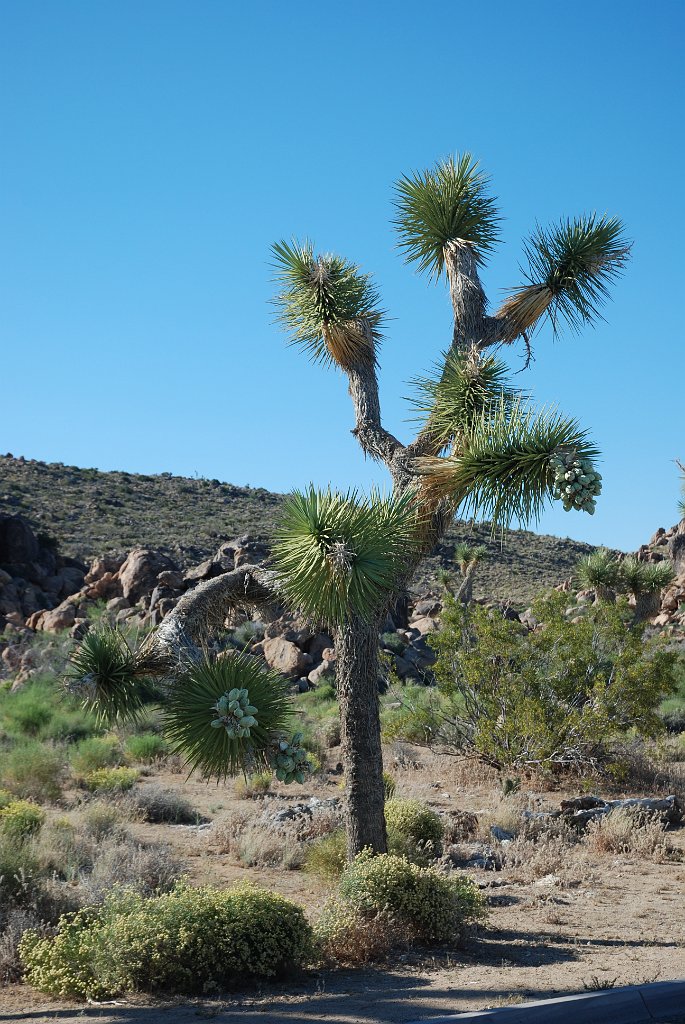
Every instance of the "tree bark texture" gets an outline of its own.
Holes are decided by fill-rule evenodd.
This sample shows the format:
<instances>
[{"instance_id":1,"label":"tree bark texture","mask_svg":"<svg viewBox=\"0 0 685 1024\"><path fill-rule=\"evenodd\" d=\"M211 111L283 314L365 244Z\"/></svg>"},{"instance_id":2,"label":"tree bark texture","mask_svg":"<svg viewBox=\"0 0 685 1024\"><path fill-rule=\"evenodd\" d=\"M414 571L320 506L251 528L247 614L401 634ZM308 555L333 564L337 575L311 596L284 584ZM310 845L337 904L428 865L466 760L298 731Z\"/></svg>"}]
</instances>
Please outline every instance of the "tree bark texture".
<instances>
[{"instance_id":1,"label":"tree bark texture","mask_svg":"<svg viewBox=\"0 0 685 1024\"><path fill-rule=\"evenodd\" d=\"M378 622L366 623L356 616L347 625L336 630L334 636L337 657L336 668L341 727L341 744L347 794L346 808L347 854L351 858L368 846L377 853L387 852L387 843L384 810L384 794L378 687L379 655Z\"/></svg>"}]
</instances>

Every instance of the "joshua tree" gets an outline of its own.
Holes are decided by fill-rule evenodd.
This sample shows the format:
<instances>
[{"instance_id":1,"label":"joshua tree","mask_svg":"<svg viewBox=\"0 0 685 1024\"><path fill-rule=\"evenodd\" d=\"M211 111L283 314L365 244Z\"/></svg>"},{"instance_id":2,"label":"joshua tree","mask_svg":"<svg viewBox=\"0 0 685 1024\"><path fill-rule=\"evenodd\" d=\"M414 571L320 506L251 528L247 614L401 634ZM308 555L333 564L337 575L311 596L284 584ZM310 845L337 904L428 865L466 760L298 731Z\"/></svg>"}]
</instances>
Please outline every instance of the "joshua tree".
<instances>
[{"instance_id":1,"label":"joshua tree","mask_svg":"<svg viewBox=\"0 0 685 1024\"><path fill-rule=\"evenodd\" d=\"M574 574L575 584L594 590L599 601L615 602L617 593L630 593L635 601L635 618L637 622L643 621L658 612L661 591L673 581L675 574L672 562L664 560L654 563L642 561L636 556L621 558L605 548L600 548L580 560L577 565Z\"/></svg>"},{"instance_id":2,"label":"joshua tree","mask_svg":"<svg viewBox=\"0 0 685 1024\"><path fill-rule=\"evenodd\" d=\"M658 613L660 605L661 591L671 583L675 576L673 566L670 561L648 562L640 561L636 556L628 556L619 563L621 589L631 594L635 600L635 620L640 622Z\"/></svg>"},{"instance_id":3,"label":"joshua tree","mask_svg":"<svg viewBox=\"0 0 685 1024\"><path fill-rule=\"evenodd\" d=\"M295 495L287 503L270 570L247 565L202 584L184 596L153 635L144 651L129 656L121 647L112 669L124 663L126 680L102 673L97 638L82 655L78 673L86 678L93 703L117 708L116 687L136 688L141 658L167 678L164 684L172 734L181 752L205 774L224 774L251 760L267 760L285 780L297 776L307 762L297 743L284 736L284 708L277 679L249 675L244 656L212 663L201 654L207 638L235 605L259 607L284 602L332 628L335 641L343 755L346 775L348 848L351 855L368 846L379 852L386 848L378 694L379 628L387 608L403 591L419 560L434 546L456 514L484 517L498 525L535 520L548 498L592 514L600 485L592 460L599 454L577 423L552 409L535 410L508 382L505 365L490 352L522 339L530 358L530 339L537 326L548 320L556 333L566 324L572 331L592 322L629 253L619 219L591 214L535 230L525 247L524 281L492 315L479 276L499 238L499 214L486 177L468 153L398 180L395 195L398 243L407 261L434 280L446 279L454 316L451 340L433 375L418 380L416 402L422 422L412 442L404 444L381 424L377 371L384 316L375 284L357 265L337 255L315 252L312 243L280 242L273 247L278 289L276 300L283 327L314 361L339 370L347 380L355 421L354 434L364 454L386 466L392 481L391 498L311 491Z\"/></svg>"},{"instance_id":4,"label":"joshua tree","mask_svg":"<svg viewBox=\"0 0 685 1024\"><path fill-rule=\"evenodd\" d=\"M462 542L455 545L453 558L461 573L462 578L455 594L455 599L465 604L471 603L473 594L473 581L478 564L487 557L487 548L483 545L473 546Z\"/></svg>"},{"instance_id":5,"label":"joshua tree","mask_svg":"<svg viewBox=\"0 0 685 1024\"><path fill-rule=\"evenodd\" d=\"M574 581L579 587L594 590L598 600L603 601L614 602L616 598L616 591L620 582L620 563L616 555L606 548L600 548L581 558L575 568L574 575Z\"/></svg>"}]
</instances>

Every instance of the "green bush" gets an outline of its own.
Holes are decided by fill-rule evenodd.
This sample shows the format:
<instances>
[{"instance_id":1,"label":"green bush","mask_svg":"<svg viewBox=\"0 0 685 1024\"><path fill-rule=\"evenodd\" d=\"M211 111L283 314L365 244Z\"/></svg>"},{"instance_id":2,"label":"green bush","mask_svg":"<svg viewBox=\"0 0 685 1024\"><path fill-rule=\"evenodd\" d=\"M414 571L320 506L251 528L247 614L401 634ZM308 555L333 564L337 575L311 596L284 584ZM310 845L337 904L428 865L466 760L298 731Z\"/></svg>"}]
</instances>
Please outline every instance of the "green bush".
<instances>
[{"instance_id":1,"label":"green bush","mask_svg":"<svg viewBox=\"0 0 685 1024\"><path fill-rule=\"evenodd\" d=\"M60 796L64 771L63 756L59 750L36 741L26 741L18 744L3 755L0 761L0 786L9 790L16 796L23 799L32 799L39 803L55 800Z\"/></svg>"},{"instance_id":2,"label":"green bush","mask_svg":"<svg viewBox=\"0 0 685 1024\"><path fill-rule=\"evenodd\" d=\"M180 883L168 894L146 900L129 891L110 893L99 908L88 908L70 919L62 918L56 938L44 939L36 932L27 932L21 941L20 954L26 968L26 980L41 991L58 996L96 998L112 997L134 990L189 994L220 990L250 978L271 977L306 962L312 953L311 931L301 908L279 895L245 884L222 890L206 887L194 889Z\"/></svg>"},{"instance_id":3,"label":"green bush","mask_svg":"<svg viewBox=\"0 0 685 1024\"><path fill-rule=\"evenodd\" d=\"M407 642L398 634L394 632L382 633L380 638L382 647L397 655L402 656L406 650Z\"/></svg>"},{"instance_id":4,"label":"green bush","mask_svg":"<svg viewBox=\"0 0 685 1024\"><path fill-rule=\"evenodd\" d=\"M100 793L111 793L124 792L132 788L139 777L139 771L126 767L113 767L111 768L101 768L90 772L84 776L84 783L89 790Z\"/></svg>"},{"instance_id":5,"label":"green bush","mask_svg":"<svg viewBox=\"0 0 685 1024\"><path fill-rule=\"evenodd\" d=\"M7 837L20 841L24 841L37 833L42 826L45 819L45 815L41 808L34 803L23 800L16 800L8 804L0 810L0 832Z\"/></svg>"},{"instance_id":6,"label":"green bush","mask_svg":"<svg viewBox=\"0 0 685 1024\"><path fill-rule=\"evenodd\" d=\"M90 737L79 742L71 753L70 762L73 770L77 776L84 777L97 770L114 766L119 764L121 760L121 749L118 737L111 735L96 737Z\"/></svg>"},{"instance_id":7,"label":"green bush","mask_svg":"<svg viewBox=\"0 0 685 1024\"><path fill-rule=\"evenodd\" d=\"M441 855L444 828L441 818L426 805L417 800L393 799L386 801L385 811L388 839L388 848L391 853L406 857L415 863L426 865L433 859Z\"/></svg>"},{"instance_id":8,"label":"green bush","mask_svg":"<svg viewBox=\"0 0 685 1024\"><path fill-rule=\"evenodd\" d=\"M143 733L129 737L125 746L126 755L131 760L149 764L166 756L169 751L169 745L161 735L154 733Z\"/></svg>"},{"instance_id":9,"label":"green bush","mask_svg":"<svg viewBox=\"0 0 685 1024\"><path fill-rule=\"evenodd\" d=\"M342 875L337 896L326 907L317 925L316 933L324 952L334 955L347 945L345 934L350 929L359 932L361 922L372 922L382 915L394 944L416 941L426 943L452 943L460 940L468 926L482 919L485 913L485 902L475 883L464 876L443 875L432 869L419 867L404 858L389 854L374 856L365 852L358 856Z\"/></svg>"},{"instance_id":10,"label":"green bush","mask_svg":"<svg viewBox=\"0 0 685 1024\"><path fill-rule=\"evenodd\" d=\"M304 868L308 872L326 880L333 880L338 878L345 868L347 857L347 846L345 833L342 829L338 829L333 832L314 841L308 847L304 864Z\"/></svg>"},{"instance_id":11,"label":"green bush","mask_svg":"<svg viewBox=\"0 0 685 1024\"><path fill-rule=\"evenodd\" d=\"M566 618L567 594L555 592L532 606L536 619L545 624L544 629L532 631L476 604L465 607L447 597L441 631L430 638L439 655L434 669L443 703L431 724L431 737L445 748L474 751L497 769L538 766L554 772L570 768L577 772L591 772L611 762L617 744L628 729L650 738L663 727L657 712L660 701L675 689L677 656L658 641L644 640L644 625L637 624L625 600L588 606L580 622Z\"/></svg>"}]
</instances>

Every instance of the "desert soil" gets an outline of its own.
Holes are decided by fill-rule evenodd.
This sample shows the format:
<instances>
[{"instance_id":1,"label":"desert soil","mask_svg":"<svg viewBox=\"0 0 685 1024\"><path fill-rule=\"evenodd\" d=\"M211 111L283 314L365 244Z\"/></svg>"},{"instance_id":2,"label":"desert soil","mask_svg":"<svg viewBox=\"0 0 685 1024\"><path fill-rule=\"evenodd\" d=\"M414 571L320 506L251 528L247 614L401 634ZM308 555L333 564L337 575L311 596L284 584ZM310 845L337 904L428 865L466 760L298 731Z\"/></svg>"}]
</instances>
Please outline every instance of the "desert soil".
<instances>
[{"instance_id":1,"label":"desert soil","mask_svg":"<svg viewBox=\"0 0 685 1024\"><path fill-rule=\"evenodd\" d=\"M254 1021L271 1024L300 1021L351 1024L406 1022L446 1012L455 1013L591 989L685 978L685 864L595 853L585 848L577 855L560 854L555 865L553 848L547 853L552 870L509 867L501 871L468 870L487 894L491 909L488 925L462 949L408 952L379 967L354 970L314 971L287 983L270 984L218 999L172 1000L135 996L99 1006L54 1000L20 984L0 990L0 1020L38 1022L57 1020L67 1024L94 1018L104 1024L176 1024L212 1018L223 1024ZM142 840L167 841L186 859L193 882L219 884L247 878L301 902L314 916L325 900L330 886L300 870L242 867L233 856L219 853L212 843L212 830L189 826L132 824L131 829ZM500 797L490 778L474 778L468 766L422 754L423 768L397 770L398 795L421 798L446 811L463 810L482 812L496 805ZM166 770L153 770L151 780L181 790L201 812L216 820L230 815L233 808L246 805L233 795L233 785L207 786ZM329 778L308 787L276 787L279 803L339 795L336 778ZM555 807L566 793L545 791L530 796L533 805ZM669 832L670 841L685 853L685 828Z\"/></svg>"}]
</instances>

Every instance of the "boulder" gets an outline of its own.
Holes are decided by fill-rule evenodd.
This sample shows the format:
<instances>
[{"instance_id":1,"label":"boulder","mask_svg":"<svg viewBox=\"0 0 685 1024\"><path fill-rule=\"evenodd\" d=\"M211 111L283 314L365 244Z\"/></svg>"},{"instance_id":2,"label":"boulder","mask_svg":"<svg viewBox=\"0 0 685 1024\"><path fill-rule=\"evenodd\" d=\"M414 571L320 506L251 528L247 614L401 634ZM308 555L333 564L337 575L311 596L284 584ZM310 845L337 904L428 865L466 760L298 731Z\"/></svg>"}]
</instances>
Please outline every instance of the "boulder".
<instances>
[{"instance_id":1,"label":"boulder","mask_svg":"<svg viewBox=\"0 0 685 1024\"><path fill-rule=\"evenodd\" d=\"M42 631L49 632L58 632L65 629L70 628L74 625L76 618L76 609L74 604L69 599L51 611L46 611L38 614L40 617L36 628Z\"/></svg>"},{"instance_id":2,"label":"boulder","mask_svg":"<svg viewBox=\"0 0 685 1024\"><path fill-rule=\"evenodd\" d=\"M183 588L184 575L179 571L165 570L158 575L157 580L158 585L173 591L180 590Z\"/></svg>"},{"instance_id":3,"label":"boulder","mask_svg":"<svg viewBox=\"0 0 685 1024\"><path fill-rule=\"evenodd\" d=\"M333 674L335 673L335 667L333 663L325 660L321 662L322 663L310 672L307 678L310 684L317 686L321 681L323 676Z\"/></svg>"},{"instance_id":4,"label":"boulder","mask_svg":"<svg viewBox=\"0 0 685 1024\"><path fill-rule=\"evenodd\" d=\"M262 643L263 655L269 667L287 676L298 677L302 675L304 670L312 664L311 656L303 652L293 643L280 637L266 638Z\"/></svg>"},{"instance_id":5,"label":"boulder","mask_svg":"<svg viewBox=\"0 0 685 1024\"><path fill-rule=\"evenodd\" d=\"M92 584L99 580L107 573L114 574L118 572L125 560L125 556L121 555L106 555L93 560L84 580L84 584Z\"/></svg>"},{"instance_id":6,"label":"boulder","mask_svg":"<svg viewBox=\"0 0 685 1024\"><path fill-rule=\"evenodd\" d=\"M437 621L430 617L426 616L412 621L410 625L412 629L418 631L419 634L423 635L435 631L438 627Z\"/></svg>"},{"instance_id":7,"label":"boulder","mask_svg":"<svg viewBox=\"0 0 685 1024\"><path fill-rule=\"evenodd\" d=\"M429 598L417 602L413 610L413 617L418 618L428 616L433 617L437 615L441 612L442 608L441 602L433 598Z\"/></svg>"},{"instance_id":8,"label":"boulder","mask_svg":"<svg viewBox=\"0 0 685 1024\"><path fill-rule=\"evenodd\" d=\"M331 636L325 633L317 633L309 639L305 646L305 650L312 658L314 663L325 657L330 660L324 652L331 651L333 642ZM333 651L333 658L335 657Z\"/></svg>"},{"instance_id":9,"label":"boulder","mask_svg":"<svg viewBox=\"0 0 685 1024\"><path fill-rule=\"evenodd\" d=\"M176 566L166 555L153 549L140 547L131 551L119 570L119 579L122 595L129 600L132 604L153 590L159 574L166 570L175 570Z\"/></svg>"}]
</instances>

